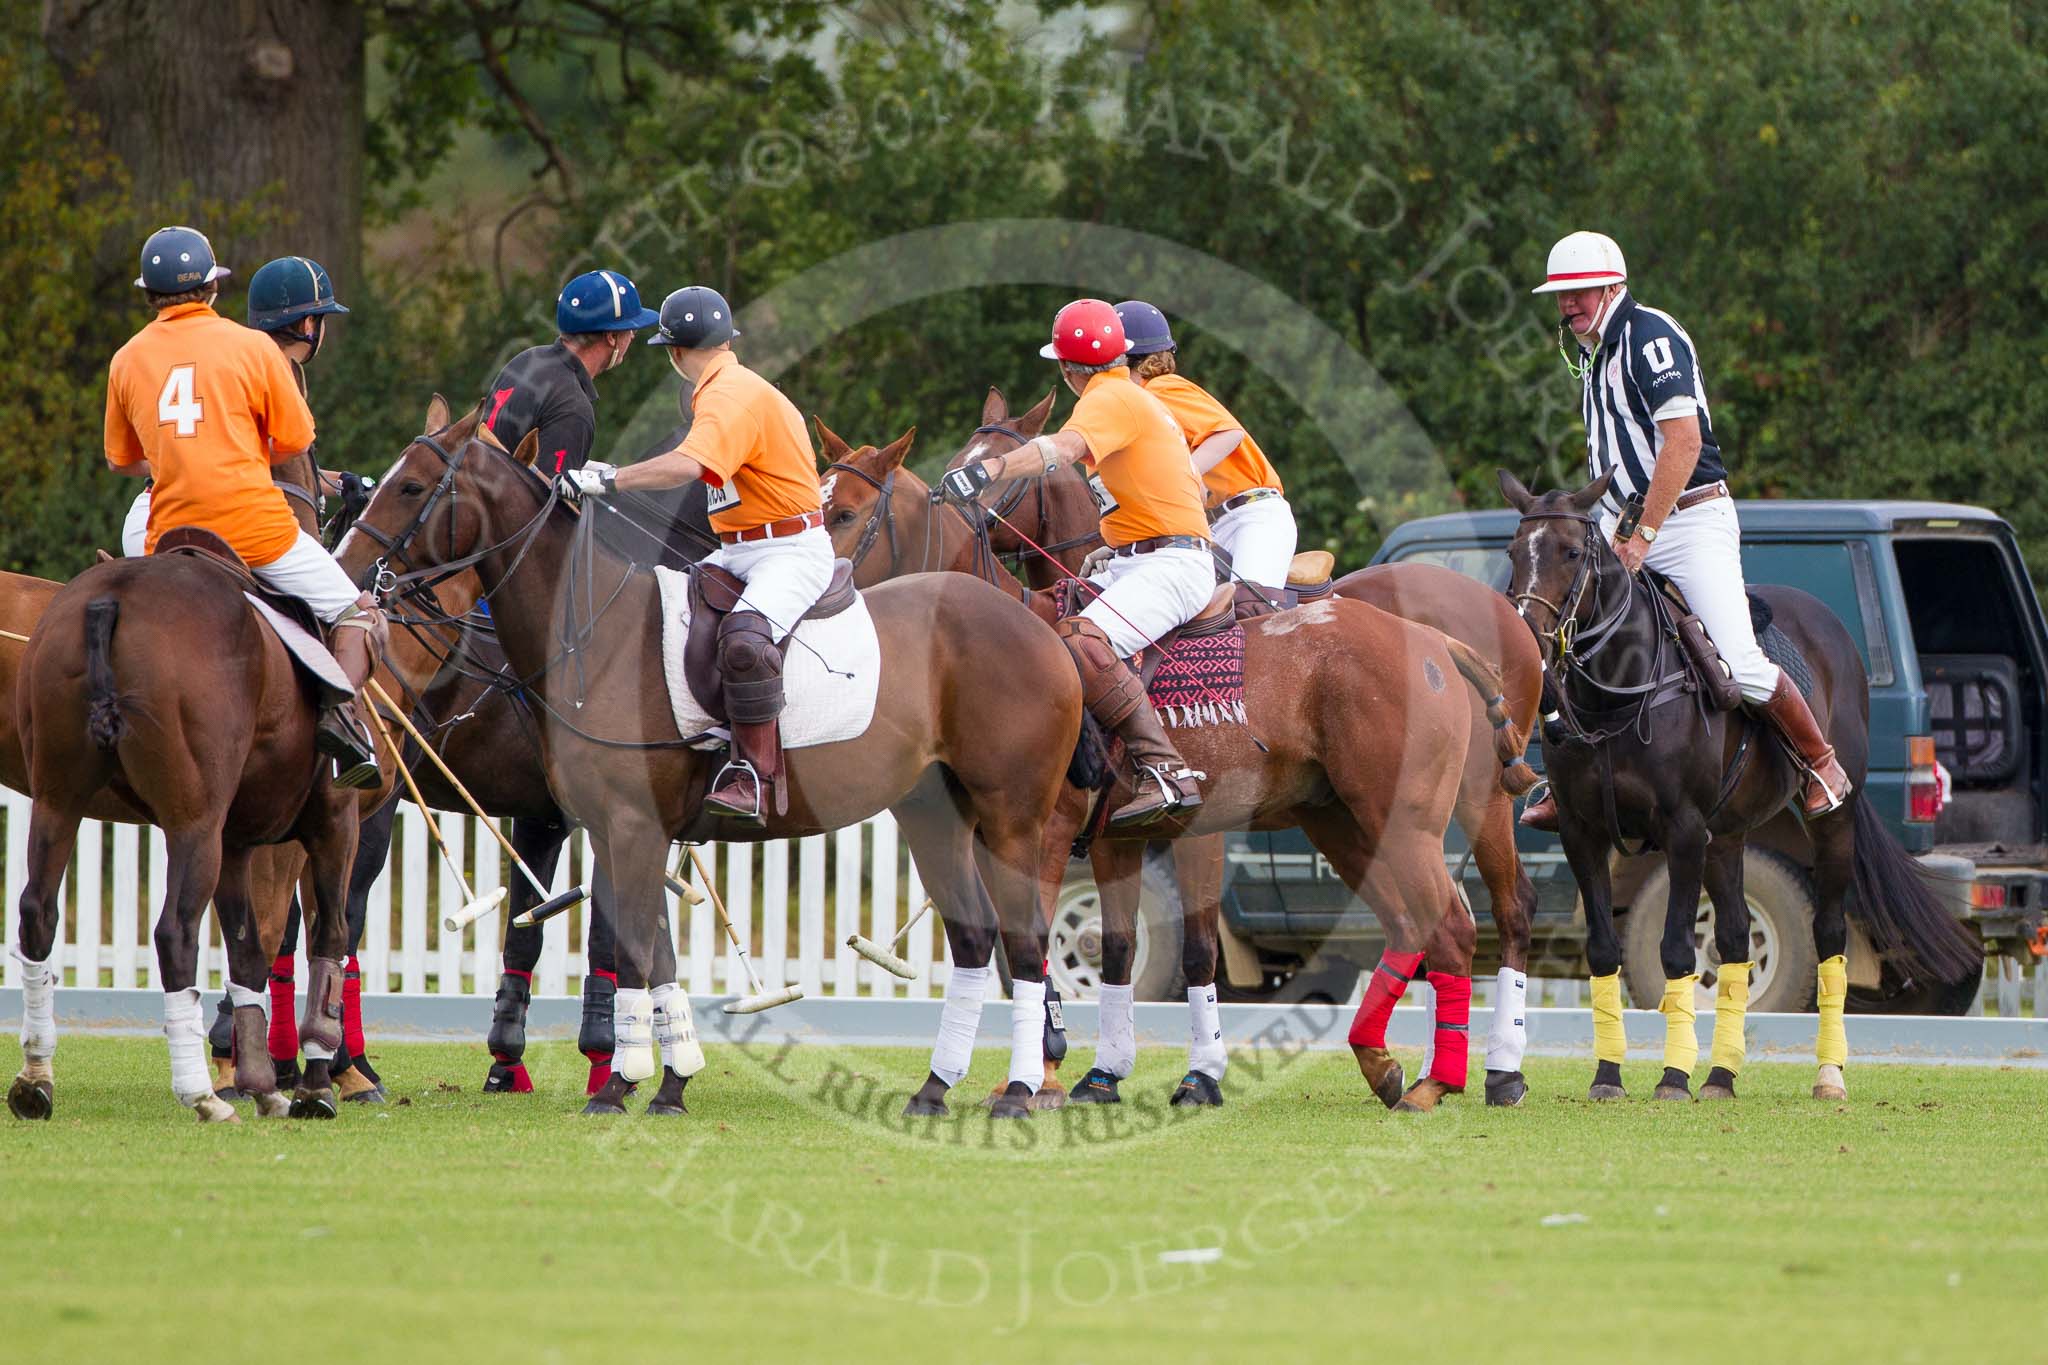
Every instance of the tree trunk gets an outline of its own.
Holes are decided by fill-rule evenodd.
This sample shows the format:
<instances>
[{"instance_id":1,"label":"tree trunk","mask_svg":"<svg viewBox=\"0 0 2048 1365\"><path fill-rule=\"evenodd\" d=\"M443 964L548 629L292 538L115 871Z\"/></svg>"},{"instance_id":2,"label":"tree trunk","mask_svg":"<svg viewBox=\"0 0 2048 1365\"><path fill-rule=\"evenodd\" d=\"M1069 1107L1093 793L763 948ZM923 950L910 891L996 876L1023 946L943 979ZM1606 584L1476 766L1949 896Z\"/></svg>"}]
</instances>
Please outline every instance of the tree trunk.
<instances>
[{"instance_id":1,"label":"tree trunk","mask_svg":"<svg viewBox=\"0 0 2048 1365\"><path fill-rule=\"evenodd\" d=\"M306 255L326 265L343 300L360 280L365 56L363 10L350 0L44 0L43 36L75 101L100 121L104 139L132 176L136 208L151 227L181 220L210 233L218 256L243 282L263 261L282 255ZM252 205L262 214L259 226L242 234L213 230L200 206L227 213ZM140 239L126 246L131 267Z\"/></svg>"}]
</instances>

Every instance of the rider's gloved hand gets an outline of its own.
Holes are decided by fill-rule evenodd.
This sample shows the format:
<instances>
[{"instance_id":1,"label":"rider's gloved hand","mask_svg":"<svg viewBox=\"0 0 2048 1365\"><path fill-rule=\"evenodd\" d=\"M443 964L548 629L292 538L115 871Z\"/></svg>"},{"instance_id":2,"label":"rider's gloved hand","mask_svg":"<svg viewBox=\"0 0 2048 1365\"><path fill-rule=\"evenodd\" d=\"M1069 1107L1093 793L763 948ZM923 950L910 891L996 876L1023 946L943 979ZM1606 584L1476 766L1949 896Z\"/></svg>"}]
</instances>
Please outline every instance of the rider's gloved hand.
<instances>
[{"instance_id":1,"label":"rider's gloved hand","mask_svg":"<svg viewBox=\"0 0 2048 1365\"><path fill-rule=\"evenodd\" d=\"M947 472L941 480L941 488L946 497L959 503L971 503L976 501L980 491L992 481L992 475L986 462L977 460Z\"/></svg>"},{"instance_id":2,"label":"rider's gloved hand","mask_svg":"<svg viewBox=\"0 0 2048 1365\"><path fill-rule=\"evenodd\" d=\"M1106 566L1114 555L1110 546L1104 545L1092 551L1084 558L1079 569L1079 576L1083 578L1092 577Z\"/></svg>"},{"instance_id":3,"label":"rider's gloved hand","mask_svg":"<svg viewBox=\"0 0 2048 1365\"><path fill-rule=\"evenodd\" d=\"M591 461L577 469L566 471L560 476L567 490L575 497L608 497L616 492L616 467L599 461Z\"/></svg>"}]
</instances>

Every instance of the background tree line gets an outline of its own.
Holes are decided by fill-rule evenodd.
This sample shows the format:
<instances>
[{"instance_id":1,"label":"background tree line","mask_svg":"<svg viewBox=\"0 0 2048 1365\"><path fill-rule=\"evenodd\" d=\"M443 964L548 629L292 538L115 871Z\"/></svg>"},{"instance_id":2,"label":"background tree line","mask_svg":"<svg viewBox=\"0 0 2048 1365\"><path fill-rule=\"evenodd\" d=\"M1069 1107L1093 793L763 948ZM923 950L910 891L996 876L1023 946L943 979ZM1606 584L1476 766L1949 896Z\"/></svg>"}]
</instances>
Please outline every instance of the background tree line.
<instances>
[{"instance_id":1,"label":"background tree line","mask_svg":"<svg viewBox=\"0 0 2048 1365\"><path fill-rule=\"evenodd\" d=\"M2033 481L2048 389L2048 233L2043 196L2048 87L2038 6L1972 0L1760 7L1724 0L1558 5L1402 0L1337 5L1171 0L1123 5L685 3L681 0L315 0L292 6L54 0L0 17L0 262L12 306L2 312L0 565L64 578L112 540L126 492L99 470L105 361L145 317L130 279L141 234L163 221L197 220L241 273L285 251L322 256L351 309L311 374L325 462L379 472L414 429L430 388L474 398L508 351L546 338L560 280L593 264L623 264L652 302L681 282L712 282L741 306L845 252L917 228L989 219L1043 219L1129 228L1216 257L1294 298L1392 385L1451 479L1394 496L1366 487L1278 385L1216 334L1188 329L1182 365L1223 397L1278 458L1306 534L1358 563L1395 521L1468 501L1490 506L1496 464L1561 483L1580 467L1575 384L1563 373L1547 303L1527 296L1552 239L1574 226L1600 227L1623 242L1642 297L1679 315L1700 345L1716 422L1743 496L1941 497L1993 506L2015 522L2037 576L2048 570L2048 505ZM783 386L848 439L882 441L917 423L928 469L973 428L987 385L1028 403L1053 383L1035 349L1066 289L1031 285L964 290L880 313L801 356ZM639 352L601 387L606 439L630 455L675 415L672 374Z\"/></svg>"}]
</instances>

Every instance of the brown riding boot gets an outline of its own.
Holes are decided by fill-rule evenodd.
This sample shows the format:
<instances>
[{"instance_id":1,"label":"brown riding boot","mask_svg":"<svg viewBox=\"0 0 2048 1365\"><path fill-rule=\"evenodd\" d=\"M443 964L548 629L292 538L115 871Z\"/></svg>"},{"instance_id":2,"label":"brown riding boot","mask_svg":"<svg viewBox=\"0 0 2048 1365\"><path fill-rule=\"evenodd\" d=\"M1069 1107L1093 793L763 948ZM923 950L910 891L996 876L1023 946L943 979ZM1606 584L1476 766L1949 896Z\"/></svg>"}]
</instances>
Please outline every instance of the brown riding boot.
<instances>
[{"instance_id":1,"label":"brown riding boot","mask_svg":"<svg viewBox=\"0 0 2048 1365\"><path fill-rule=\"evenodd\" d=\"M1126 829L1150 823L1173 811L1201 805L1202 798L1197 782L1203 775L1189 768L1165 734L1136 674L1117 656L1107 637L1096 625L1078 616L1062 619L1054 628L1076 663L1083 684L1085 705L1096 720L1123 740L1134 770L1136 795L1110 817L1110 828Z\"/></svg>"},{"instance_id":2,"label":"brown riding boot","mask_svg":"<svg viewBox=\"0 0 2048 1365\"><path fill-rule=\"evenodd\" d=\"M721 818L756 828L765 826L765 797L768 790L779 790L781 748L779 740L779 721L770 721L763 724L732 723L733 739L732 758L718 775L724 781L705 798L704 807Z\"/></svg>"},{"instance_id":3,"label":"brown riding boot","mask_svg":"<svg viewBox=\"0 0 2048 1365\"><path fill-rule=\"evenodd\" d=\"M1522 827L1553 833L1559 832L1559 815L1553 788L1546 786L1541 796L1528 804L1518 821Z\"/></svg>"},{"instance_id":4,"label":"brown riding boot","mask_svg":"<svg viewBox=\"0 0 2048 1365\"><path fill-rule=\"evenodd\" d=\"M315 735L318 751L337 761L336 788L374 788L381 779L374 744L352 698L323 708ZM369 627L341 624L329 629L329 647L350 682L359 690L375 670L374 635L382 623L374 608L367 608L348 619L361 621L366 613L372 617Z\"/></svg>"},{"instance_id":5,"label":"brown riding boot","mask_svg":"<svg viewBox=\"0 0 2048 1365\"><path fill-rule=\"evenodd\" d=\"M1789 676L1781 670L1773 696L1759 708L1788 744L1805 775L1801 803L1807 816L1818 816L1840 808L1850 792L1851 783L1806 702Z\"/></svg>"}]
</instances>

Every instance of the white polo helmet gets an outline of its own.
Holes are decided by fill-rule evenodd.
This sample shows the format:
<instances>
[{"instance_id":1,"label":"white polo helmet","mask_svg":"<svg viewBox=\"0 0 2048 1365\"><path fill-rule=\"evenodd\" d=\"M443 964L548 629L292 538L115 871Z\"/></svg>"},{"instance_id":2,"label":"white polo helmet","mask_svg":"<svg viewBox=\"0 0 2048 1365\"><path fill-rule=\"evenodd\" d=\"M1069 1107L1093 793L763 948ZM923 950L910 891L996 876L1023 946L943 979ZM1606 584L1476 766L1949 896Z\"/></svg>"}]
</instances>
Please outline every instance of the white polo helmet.
<instances>
[{"instance_id":1,"label":"white polo helmet","mask_svg":"<svg viewBox=\"0 0 2048 1365\"><path fill-rule=\"evenodd\" d=\"M1626 282L1627 270L1621 249L1614 240L1603 234L1590 231L1576 231L1560 239L1549 252L1546 281L1532 290L1533 295L1596 287Z\"/></svg>"}]
</instances>

